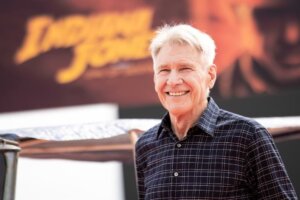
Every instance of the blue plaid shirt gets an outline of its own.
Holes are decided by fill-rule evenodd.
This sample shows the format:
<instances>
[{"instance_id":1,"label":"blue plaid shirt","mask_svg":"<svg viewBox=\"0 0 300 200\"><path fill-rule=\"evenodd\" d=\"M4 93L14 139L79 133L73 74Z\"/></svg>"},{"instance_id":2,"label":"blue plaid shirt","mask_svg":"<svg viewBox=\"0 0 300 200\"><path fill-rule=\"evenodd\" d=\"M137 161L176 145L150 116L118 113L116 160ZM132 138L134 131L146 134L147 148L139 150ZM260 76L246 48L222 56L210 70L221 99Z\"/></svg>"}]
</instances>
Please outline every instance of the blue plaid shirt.
<instances>
[{"instance_id":1,"label":"blue plaid shirt","mask_svg":"<svg viewBox=\"0 0 300 200\"><path fill-rule=\"evenodd\" d=\"M136 145L136 164L138 184L139 200L180 200L203 199L225 200L230 199L297 199L296 195L283 163L271 137L267 130L259 124L251 119L228 112L219 108L211 97L209 101L207 108L194 126L190 128L186 137L180 142L171 129L170 119L168 114L163 118L161 123L144 133L138 141Z\"/></svg>"}]
</instances>

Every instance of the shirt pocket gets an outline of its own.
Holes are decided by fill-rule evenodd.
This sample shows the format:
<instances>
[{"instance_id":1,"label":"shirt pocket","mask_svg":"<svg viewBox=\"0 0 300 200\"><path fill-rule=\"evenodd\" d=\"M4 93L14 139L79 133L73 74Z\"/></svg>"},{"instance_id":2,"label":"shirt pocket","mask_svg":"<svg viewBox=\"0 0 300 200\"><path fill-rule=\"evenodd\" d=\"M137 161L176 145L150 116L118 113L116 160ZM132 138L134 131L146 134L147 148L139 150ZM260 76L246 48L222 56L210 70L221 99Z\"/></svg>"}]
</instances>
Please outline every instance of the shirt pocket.
<instances>
[{"instance_id":1,"label":"shirt pocket","mask_svg":"<svg viewBox=\"0 0 300 200\"><path fill-rule=\"evenodd\" d=\"M238 158L229 157L225 158L216 157L212 162L210 168L208 172L208 178L209 176L208 182L214 184L214 187L218 187L223 188L225 187L234 189L235 188L241 188L246 184L247 180L245 176L244 169L243 160L239 160Z\"/></svg>"}]
</instances>

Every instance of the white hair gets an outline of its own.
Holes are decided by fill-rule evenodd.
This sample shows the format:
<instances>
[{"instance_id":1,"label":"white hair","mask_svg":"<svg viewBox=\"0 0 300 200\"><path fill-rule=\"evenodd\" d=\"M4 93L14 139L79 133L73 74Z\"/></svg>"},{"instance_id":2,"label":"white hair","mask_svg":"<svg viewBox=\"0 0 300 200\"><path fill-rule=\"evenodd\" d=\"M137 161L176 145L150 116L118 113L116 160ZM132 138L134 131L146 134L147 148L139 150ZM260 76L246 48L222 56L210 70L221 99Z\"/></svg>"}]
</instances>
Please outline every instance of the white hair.
<instances>
[{"instance_id":1,"label":"white hair","mask_svg":"<svg viewBox=\"0 0 300 200\"><path fill-rule=\"evenodd\" d=\"M172 44L189 45L199 51L201 58L205 65L209 65L214 64L215 52L216 46L214 40L207 34L189 25L185 24L180 24L172 26L168 25L161 26L156 32L156 36L152 40L150 46L151 55L154 62L156 57L161 49L165 44ZM155 67L155 62L154 65Z\"/></svg>"}]
</instances>

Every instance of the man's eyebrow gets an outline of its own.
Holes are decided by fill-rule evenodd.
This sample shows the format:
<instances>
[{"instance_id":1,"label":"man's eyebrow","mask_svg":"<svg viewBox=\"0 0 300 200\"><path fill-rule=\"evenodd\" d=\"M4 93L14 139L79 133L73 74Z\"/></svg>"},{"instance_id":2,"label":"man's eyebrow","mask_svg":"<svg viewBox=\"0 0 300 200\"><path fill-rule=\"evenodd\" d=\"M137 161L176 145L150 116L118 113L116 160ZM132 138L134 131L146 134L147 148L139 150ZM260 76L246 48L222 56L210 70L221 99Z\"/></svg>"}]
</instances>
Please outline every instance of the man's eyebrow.
<instances>
[{"instance_id":1,"label":"man's eyebrow","mask_svg":"<svg viewBox=\"0 0 300 200\"><path fill-rule=\"evenodd\" d=\"M194 65L192 63L186 62L181 62L183 63L179 63L178 66L181 67L187 66L191 67Z\"/></svg>"},{"instance_id":2,"label":"man's eyebrow","mask_svg":"<svg viewBox=\"0 0 300 200\"><path fill-rule=\"evenodd\" d=\"M161 69L166 68L169 66L167 64L163 64L163 65L158 66L157 69Z\"/></svg>"}]
</instances>

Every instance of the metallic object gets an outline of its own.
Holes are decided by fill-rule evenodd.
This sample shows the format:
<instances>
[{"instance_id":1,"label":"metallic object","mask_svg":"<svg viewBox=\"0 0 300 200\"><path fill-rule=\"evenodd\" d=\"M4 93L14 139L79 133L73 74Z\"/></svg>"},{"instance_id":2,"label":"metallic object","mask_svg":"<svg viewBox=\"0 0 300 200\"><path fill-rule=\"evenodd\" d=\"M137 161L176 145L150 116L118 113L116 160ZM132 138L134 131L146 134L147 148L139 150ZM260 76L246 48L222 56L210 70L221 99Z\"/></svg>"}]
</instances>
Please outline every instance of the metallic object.
<instances>
[{"instance_id":1,"label":"metallic object","mask_svg":"<svg viewBox=\"0 0 300 200\"><path fill-rule=\"evenodd\" d=\"M18 156L20 149L17 142L0 138L0 200L14 200L15 196L16 174L17 168L17 164Z\"/></svg>"}]
</instances>

